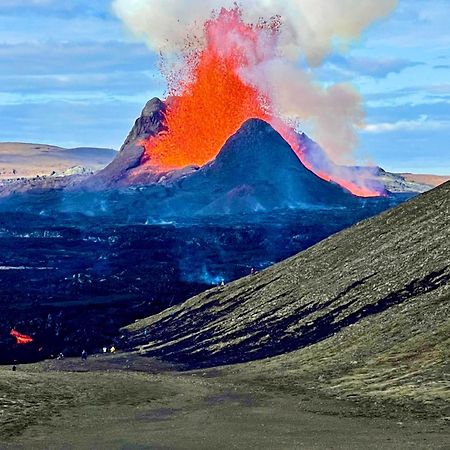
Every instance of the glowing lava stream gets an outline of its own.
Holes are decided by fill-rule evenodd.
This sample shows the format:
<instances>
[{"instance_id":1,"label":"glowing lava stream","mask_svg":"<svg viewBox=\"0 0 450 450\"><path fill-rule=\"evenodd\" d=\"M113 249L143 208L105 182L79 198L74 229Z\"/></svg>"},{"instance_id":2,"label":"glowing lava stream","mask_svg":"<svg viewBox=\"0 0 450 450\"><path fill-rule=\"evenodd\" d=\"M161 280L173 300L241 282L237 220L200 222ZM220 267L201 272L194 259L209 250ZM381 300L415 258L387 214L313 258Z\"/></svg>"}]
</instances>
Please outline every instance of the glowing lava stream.
<instances>
[{"instance_id":1,"label":"glowing lava stream","mask_svg":"<svg viewBox=\"0 0 450 450\"><path fill-rule=\"evenodd\" d=\"M22 334L17 331L13 329L12 331L11 329L10 335L16 339L16 343L19 345L24 345L29 344L33 342L33 338L29 336Z\"/></svg>"},{"instance_id":2,"label":"glowing lava stream","mask_svg":"<svg viewBox=\"0 0 450 450\"><path fill-rule=\"evenodd\" d=\"M280 23L278 19L256 25L249 25L243 22L239 9L223 10L216 17L205 24L205 32L206 44L204 50L186 54L183 61L188 77L173 73L168 77L169 87L169 96L167 100L166 122L167 132L144 141L145 152L143 158L144 170L163 171L182 168L191 165L203 166L215 158L229 137L236 133L246 120L256 118L269 122L283 137L290 145L303 164L323 180L336 182L357 196L366 197L380 196L379 192L352 182L334 174L330 174L308 162L298 141L296 133L274 113L269 94L260 91L254 86L243 81L242 73L277 56L274 49Z\"/></svg>"}]
</instances>

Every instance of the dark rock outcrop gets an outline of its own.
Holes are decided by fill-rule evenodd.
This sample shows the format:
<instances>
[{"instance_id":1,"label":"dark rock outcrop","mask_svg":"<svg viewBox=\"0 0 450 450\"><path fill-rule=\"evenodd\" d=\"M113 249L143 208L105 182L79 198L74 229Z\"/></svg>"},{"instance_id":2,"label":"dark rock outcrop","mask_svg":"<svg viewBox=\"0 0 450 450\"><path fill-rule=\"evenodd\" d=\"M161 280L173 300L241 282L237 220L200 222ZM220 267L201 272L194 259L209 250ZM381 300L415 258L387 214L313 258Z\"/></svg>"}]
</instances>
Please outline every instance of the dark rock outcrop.
<instances>
[{"instance_id":1,"label":"dark rock outcrop","mask_svg":"<svg viewBox=\"0 0 450 450\"><path fill-rule=\"evenodd\" d=\"M154 98L147 103L126 139L118 155L107 167L90 178L83 183L81 187L96 190L100 190L113 187L118 187L130 184L128 179L129 171L139 166L141 162L144 152L142 141L156 135L165 130L164 117L167 105L158 98ZM155 180L151 177L146 181L151 182Z\"/></svg>"},{"instance_id":2,"label":"dark rock outcrop","mask_svg":"<svg viewBox=\"0 0 450 450\"><path fill-rule=\"evenodd\" d=\"M166 129L164 123L164 117L166 109L166 104L156 97L147 102L140 116L136 121L132 129L126 139L121 149L122 152L129 144L134 144L138 141L150 136L155 136Z\"/></svg>"}]
</instances>

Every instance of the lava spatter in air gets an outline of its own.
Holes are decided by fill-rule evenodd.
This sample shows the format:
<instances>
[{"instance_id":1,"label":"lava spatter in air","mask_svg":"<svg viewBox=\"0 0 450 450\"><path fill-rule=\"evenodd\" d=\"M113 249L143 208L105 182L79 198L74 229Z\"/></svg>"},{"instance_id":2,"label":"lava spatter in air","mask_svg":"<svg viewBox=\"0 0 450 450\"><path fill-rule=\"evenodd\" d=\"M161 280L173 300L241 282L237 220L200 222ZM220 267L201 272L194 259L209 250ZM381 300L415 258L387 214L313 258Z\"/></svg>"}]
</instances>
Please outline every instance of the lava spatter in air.
<instances>
[{"instance_id":1,"label":"lava spatter in air","mask_svg":"<svg viewBox=\"0 0 450 450\"><path fill-rule=\"evenodd\" d=\"M207 44L206 48L200 52L186 55L185 60L189 67L187 80L174 78L170 81L166 124L168 131L154 139L145 142L145 161L152 166L161 169L174 169L192 165L201 166L215 158L228 138L235 133L246 120L252 117L270 121L270 105L267 97L253 86L244 83L238 72L256 60L249 61L249 57L258 58L258 48L262 46L262 39L269 38L274 31L247 25L242 22L238 10L222 10L220 14L205 25Z\"/></svg>"}]
</instances>

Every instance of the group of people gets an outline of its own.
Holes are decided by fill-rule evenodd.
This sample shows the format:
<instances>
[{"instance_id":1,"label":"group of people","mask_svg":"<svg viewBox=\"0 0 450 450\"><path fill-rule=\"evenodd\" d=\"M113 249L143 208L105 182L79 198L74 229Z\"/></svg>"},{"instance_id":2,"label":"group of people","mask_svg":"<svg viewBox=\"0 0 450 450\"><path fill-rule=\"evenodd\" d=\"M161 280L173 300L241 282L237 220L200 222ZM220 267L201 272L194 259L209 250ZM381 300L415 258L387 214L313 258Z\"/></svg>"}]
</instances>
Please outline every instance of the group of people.
<instances>
[{"instance_id":1,"label":"group of people","mask_svg":"<svg viewBox=\"0 0 450 450\"><path fill-rule=\"evenodd\" d=\"M114 345L110 347L103 347L102 350L103 354L111 353L112 354L116 353L117 350L115 346ZM86 350L83 350L81 354L81 357L82 361L86 361L88 358L88 354Z\"/></svg>"},{"instance_id":2,"label":"group of people","mask_svg":"<svg viewBox=\"0 0 450 450\"><path fill-rule=\"evenodd\" d=\"M112 353L110 354L115 354L117 350L115 346L114 345L110 347L103 347L102 350L103 354ZM88 354L86 350L81 351L81 360L86 362L88 358ZM59 361L66 359L64 355L61 351L61 353L59 353L56 359ZM12 367L12 371L15 372L17 371L17 367L15 363Z\"/></svg>"},{"instance_id":3,"label":"group of people","mask_svg":"<svg viewBox=\"0 0 450 450\"><path fill-rule=\"evenodd\" d=\"M108 353L112 353L113 354L117 352L115 351L117 351L115 346L110 346L112 347L107 348L109 347L103 347L103 352L104 354Z\"/></svg>"}]
</instances>

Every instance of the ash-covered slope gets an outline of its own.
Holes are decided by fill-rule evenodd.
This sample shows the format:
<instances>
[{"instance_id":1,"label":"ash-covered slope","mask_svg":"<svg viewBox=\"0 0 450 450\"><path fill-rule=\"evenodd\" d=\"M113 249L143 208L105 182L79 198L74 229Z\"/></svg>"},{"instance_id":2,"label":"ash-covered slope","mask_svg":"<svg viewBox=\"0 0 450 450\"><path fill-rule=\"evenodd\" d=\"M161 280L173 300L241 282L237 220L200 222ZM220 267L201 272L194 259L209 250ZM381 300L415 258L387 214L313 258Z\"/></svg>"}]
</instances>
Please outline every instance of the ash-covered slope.
<instances>
[{"instance_id":1,"label":"ash-covered slope","mask_svg":"<svg viewBox=\"0 0 450 450\"><path fill-rule=\"evenodd\" d=\"M237 133L228 140L215 160L203 167L177 179L163 182L171 190L170 197L166 201L166 208L175 212L184 211L195 211L200 214L234 214L257 211L267 211L283 208L297 208L315 206L341 206L358 201L351 194L335 184L324 181L305 168L284 139L266 122L256 119L252 119L244 123Z\"/></svg>"},{"instance_id":2,"label":"ash-covered slope","mask_svg":"<svg viewBox=\"0 0 450 450\"><path fill-rule=\"evenodd\" d=\"M349 201L352 196L340 187L321 179L305 168L284 139L266 122L256 119L251 119L245 123L237 133L227 141L217 159L193 175L184 183L184 187L195 187L199 189L207 189L208 184L213 181L218 197L212 206L220 204L225 208L232 207L237 197L241 201L252 203L257 208L270 209L315 204L342 205Z\"/></svg>"},{"instance_id":3,"label":"ash-covered slope","mask_svg":"<svg viewBox=\"0 0 450 450\"><path fill-rule=\"evenodd\" d=\"M328 376L340 381L343 393L381 388L375 383L387 383L392 390L386 396L396 392L422 392L425 397L441 398L445 385L445 374L450 333L450 182L434 190L377 217L361 223L334 236L302 253L259 274L210 291L193 298L184 304L128 327L127 345L139 348L144 355L159 357L191 367L203 367L257 360L278 355L284 356L252 365L255 371L273 370L273 374L295 377L300 371L310 377Z\"/></svg>"}]
</instances>

